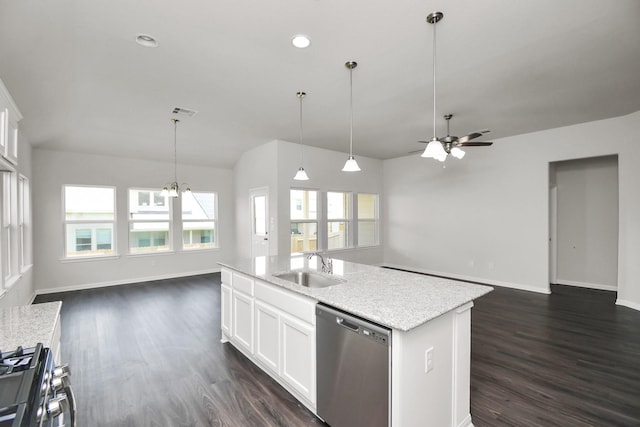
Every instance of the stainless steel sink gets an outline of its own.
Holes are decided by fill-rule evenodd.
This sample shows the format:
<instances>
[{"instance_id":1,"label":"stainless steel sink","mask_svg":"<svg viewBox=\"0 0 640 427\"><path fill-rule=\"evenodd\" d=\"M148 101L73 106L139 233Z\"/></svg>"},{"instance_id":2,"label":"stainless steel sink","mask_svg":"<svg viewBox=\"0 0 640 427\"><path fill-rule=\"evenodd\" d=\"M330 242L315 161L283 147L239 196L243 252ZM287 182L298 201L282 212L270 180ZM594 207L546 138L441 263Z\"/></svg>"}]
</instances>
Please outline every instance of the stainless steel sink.
<instances>
[{"instance_id":1,"label":"stainless steel sink","mask_svg":"<svg viewBox=\"0 0 640 427\"><path fill-rule=\"evenodd\" d=\"M274 277L292 282L305 287L314 288L323 288L339 284L344 282L343 280L335 278L323 276L318 274L304 271L293 271L275 275Z\"/></svg>"}]
</instances>

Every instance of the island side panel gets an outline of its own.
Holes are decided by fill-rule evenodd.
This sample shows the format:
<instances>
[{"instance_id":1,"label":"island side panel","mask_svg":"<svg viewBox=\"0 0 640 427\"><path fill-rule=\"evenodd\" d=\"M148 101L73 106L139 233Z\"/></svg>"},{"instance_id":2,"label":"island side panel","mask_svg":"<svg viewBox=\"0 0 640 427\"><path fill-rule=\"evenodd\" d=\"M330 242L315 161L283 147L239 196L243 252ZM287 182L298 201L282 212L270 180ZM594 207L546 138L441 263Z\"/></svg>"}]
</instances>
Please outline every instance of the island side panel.
<instances>
[{"instance_id":1,"label":"island side panel","mask_svg":"<svg viewBox=\"0 0 640 427\"><path fill-rule=\"evenodd\" d=\"M453 419L453 426L460 427L473 427L470 411L470 377L471 331L471 309L474 303L470 302L455 310L454 323L453 358L454 363L453 378L453 411L452 415Z\"/></svg>"},{"instance_id":2,"label":"island side panel","mask_svg":"<svg viewBox=\"0 0 640 427\"><path fill-rule=\"evenodd\" d=\"M422 427L426 425L441 426L455 426L453 417L454 375L454 369L457 365L454 360L454 341L456 337L456 312L453 310L409 331L393 330L392 339L392 427ZM426 353L430 349L432 357L432 369L426 373Z\"/></svg>"}]
</instances>

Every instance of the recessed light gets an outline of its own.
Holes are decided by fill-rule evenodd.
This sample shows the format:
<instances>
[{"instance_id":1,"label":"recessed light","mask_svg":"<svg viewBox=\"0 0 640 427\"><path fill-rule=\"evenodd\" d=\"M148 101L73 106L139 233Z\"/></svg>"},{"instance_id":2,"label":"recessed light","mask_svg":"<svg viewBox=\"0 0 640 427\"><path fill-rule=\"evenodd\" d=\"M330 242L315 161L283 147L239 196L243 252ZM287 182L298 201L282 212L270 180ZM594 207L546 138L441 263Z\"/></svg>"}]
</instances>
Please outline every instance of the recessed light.
<instances>
[{"instance_id":1,"label":"recessed light","mask_svg":"<svg viewBox=\"0 0 640 427\"><path fill-rule=\"evenodd\" d=\"M292 43L294 47L301 48L306 48L311 44L311 40L308 36L301 34L297 35L295 35L292 39Z\"/></svg>"},{"instance_id":2,"label":"recessed light","mask_svg":"<svg viewBox=\"0 0 640 427\"><path fill-rule=\"evenodd\" d=\"M150 35L146 34L138 34L136 37L136 42L141 46L154 48L158 46L158 43L154 37Z\"/></svg>"}]
</instances>

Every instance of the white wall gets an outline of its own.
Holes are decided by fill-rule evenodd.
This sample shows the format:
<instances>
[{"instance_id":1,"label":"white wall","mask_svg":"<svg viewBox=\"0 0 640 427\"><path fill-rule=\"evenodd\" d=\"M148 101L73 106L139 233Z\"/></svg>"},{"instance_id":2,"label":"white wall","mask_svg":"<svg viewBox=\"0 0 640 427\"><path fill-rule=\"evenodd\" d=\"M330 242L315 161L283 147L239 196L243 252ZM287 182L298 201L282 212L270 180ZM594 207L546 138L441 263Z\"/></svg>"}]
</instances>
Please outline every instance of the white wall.
<instances>
[{"instance_id":1,"label":"white wall","mask_svg":"<svg viewBox=\"0 0 640 427\"><path fill-rule=\"evenodd\" d=\"M0 297L0 308L29 304L35 296L35 288L33 276L33 265L22 272L20 277L6 293ZM32 207L34 199L33 194L32 163L32 149L30 144L23 133L19 130L18 157L18 164L16 168L16 172L29 178L32 192Z\"/></svg>"},{"instance_id":2,"label":"white wall","mask_svg":"<svg viewBox=\"0 0 640 427\"><path fill-rule=\"evenodd\" d=\"M495 140L495 144L488 148L469 148L463 160L447 160L445 169L439 162L416 155L384 161L385 188L385 263L431 273L548 293L549 181L549 163L563 160L619 154L619 236L618 303L640 309L640 221L640 193L637 189L640 178L640 145L637 140L640 130L640 111L627 116Z\"/></svg>"},{"instance_id":3,"label":"white wall","mask_svg":"<svg viewBox=\"0 0 640 427\"><path fill-rule=\"evenodd\" d=\"M265 187L269 190L269 245L270 255L277 255L278 251L277 212L278 189L277 182L277 149L275 141L257 147L244 153L234 167L235 189L236 228L235 232L236 246L236 256L242 258L251 257L251 235L252 229L251 216L250 190Z\"/></svg>"},{"instance_id":4,"label":"white wall","mask_svg":"<svg viewBox=\"0 0 640 427\"><path fill-rule=\"evenodd\" d=\"M617 158L613 156L556 162L552 168L557 188L557 278L556 283L610 290L617 290L618 258L618 175Z\"/></svg>"},{"instance_id":5,"label":"white wall","mask_svg":"<svg viewBox=\"0 0 640 427\"><path fill-rule=\"evenodd\" d=\"M219 249L205 251L181 252L153 255L128 255L127 191L130 187L160 188L173 178L173 164L133 159L33 149L34 246L35 282L36 291L42 293L133 282L219 271L218 260L235 252L234 229L233 171L224 169L178 165L178 177L181 182L188 182L194 191L214 191L218 193L218 225ZM116 186L117 232L117 245L119 257L115 259L61 261L63 250L63 226L62 187L67 184Z\"/></svg>"},{"instance_id":6,"label":"white wall","mask_svg":"<svg viewBox=\"0 0 640 427\"><path fill-rule=\"evenodd\" d=\"M300 146L289 142L275 140L243 154L234 169L236 185L237 256L242 257L250 257L250 213L249 190L258 187L269 187L271 236L270 241L270 255L288 255L290 251L289 189L293 187L309 189L377 193L383 201L383 178L382 161L369 158L356 156L362 171L357 173L340 172L348 156L344 153L308 146L304 147L305 169L310 177L309 181L294 181L293 177L300 166ZM383 252L382 246L369 248L351 249L331 252L331 257L370 264L381 264Z\"/></svg>"}]
</instances>

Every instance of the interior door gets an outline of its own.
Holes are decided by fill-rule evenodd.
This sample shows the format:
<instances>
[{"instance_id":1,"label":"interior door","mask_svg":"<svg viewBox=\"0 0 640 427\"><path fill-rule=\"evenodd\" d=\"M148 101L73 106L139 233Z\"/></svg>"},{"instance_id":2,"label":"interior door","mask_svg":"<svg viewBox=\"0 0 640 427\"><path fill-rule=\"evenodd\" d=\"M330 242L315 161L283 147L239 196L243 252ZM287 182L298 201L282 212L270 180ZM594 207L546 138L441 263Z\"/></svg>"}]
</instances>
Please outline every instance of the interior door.
<instances>
[{"instance_id":1,"label":"interior door","mask_svg":"<svg viewBox=\"0 0 640 427\"><path fill-rule=\"evenodd\" d=\"M252 226L251 245L251 257L269 256L269 239L268 232L269 228L268 213L268 189L266 188L252 190L250 194L251 200L251 222Z\"/></svg>"}]
</instances>

